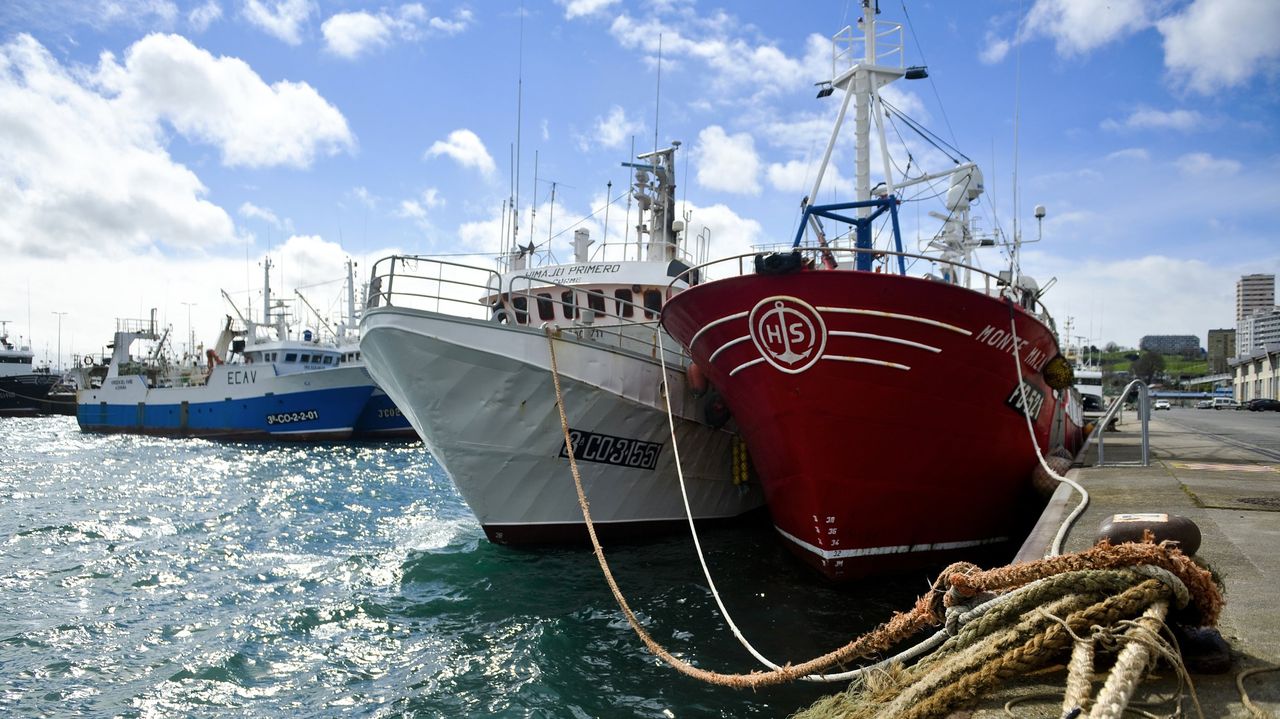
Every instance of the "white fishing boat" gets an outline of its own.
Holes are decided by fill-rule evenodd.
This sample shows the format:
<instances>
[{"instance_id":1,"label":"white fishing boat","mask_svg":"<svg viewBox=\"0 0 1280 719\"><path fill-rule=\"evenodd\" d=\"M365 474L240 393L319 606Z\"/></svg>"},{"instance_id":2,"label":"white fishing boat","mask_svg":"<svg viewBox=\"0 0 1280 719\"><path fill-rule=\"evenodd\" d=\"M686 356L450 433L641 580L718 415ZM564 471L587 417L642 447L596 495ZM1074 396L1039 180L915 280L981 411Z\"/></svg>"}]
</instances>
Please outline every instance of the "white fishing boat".
<instances>
[{"instance_id":1,"label":"white fishing boat","mask_svg":"<svg viewBox=\"0 0 1280 719\"><path fill-rule=\"evenodd\" d=\"M531 246L507 255L494 270L421 255L382 258L372 270L369 306L361 316L361 350L372 376L402 410L434 456L446 470L493 542L514 544L577 541L586 537L556 402L550 350L554 347L572 444L597 530L604 536L642 536L662 526L676 527L686 521L665 404L670 400L692 516L701 520L733 518L763 505L760 486L748 474L745 452L734 433L706 421L727 419L712 396L696 397L687 372L687 358L656 323L664 303L687 283L669 284L695 261L683 248L683 223L676 220L674 146L639 156L632 192L642 211L635 242L595 247L586 230L575 232L573 263L528 266L536 250ZM669 370L664 381L660 350Z\"/></svg>"}]
</instances>

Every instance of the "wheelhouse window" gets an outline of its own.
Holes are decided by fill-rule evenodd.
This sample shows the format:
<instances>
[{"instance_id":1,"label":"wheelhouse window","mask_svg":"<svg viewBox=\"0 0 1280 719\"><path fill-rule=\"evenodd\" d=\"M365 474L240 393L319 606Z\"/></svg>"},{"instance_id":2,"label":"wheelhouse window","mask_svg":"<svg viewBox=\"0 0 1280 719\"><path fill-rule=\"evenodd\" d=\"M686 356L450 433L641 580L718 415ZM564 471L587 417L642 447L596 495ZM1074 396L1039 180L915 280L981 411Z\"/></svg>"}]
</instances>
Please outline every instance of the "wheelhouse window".
<instances>
[{"instance_id":1,"label":"wheelhouse window","mask_svg":"<svg viewBox=\"0 0 1280 719\"><path fill-rule=\"evenodd\" d=\"M555 319L555 308L553 300L550 294L544 293L537 293L537 299L538 315L540 320L545 321L550 321Z\"/></svg>"},{"instance_id":2,"label":"wheelhouse window","mask_svg":"<svg viewBox=\"0 0 1280 719\"><path fill-rule=\"evenodd\" d=\"M299 361L305 364L311 362L311 356L307 354L302 354Z\"/></svg>"},{"instance_id":3,"label":"wheelhouse window","mask_svg":"<svg viewBox=\"0 0 1280 719\"><path fill-rule=\"evenodd\" d=\"M657 317L661 310L662 306L662 294L660 290L654 289L644 290L643 303L646 309L645 316L650 319Z\"/></svg>"},{"instance_id":4,"label":"wheelhouse window","mask_svg":"<svg viewBox=\"0 0 1280 719\"><path fill-rule=\"evenodd\" d=\"M624 318L628 318L632 317L634 313L633 302L633 295L630 289L619 289L614 291L614 296L616 300L617 315Z\"/></svg>"},{"instance_id":5,"label":"wheelhouse window","mask_svg":"<svg viewBox=\"0 0 1280 719\"><path fill-rule=\"evenodd\" d=\"M592 290L587 293L588 306L594 315L592 318L593 320L600 319L605 313L605 298L602 292L598 290Z\"/></svg>"},{"instance_id":6,"label":"wheelhouse window","mask_svg":"<svg viewBox=\"0 0 1280 719\"><path fill-rule=\"evenodd\" d=\"M297 361L297 353L286 353L285 358L285 362L293 362Z\"/></svg>"},{"instance_id":7,"label":"wheelhouse window","mask_svg":"<svg viewBox=\"0 0 1280 719\"><path fill-rule=\"evenodd\" d=\"M573 291L566 291L561 293L562 310L564 314L564 318L571 320L576 319L578 315Z\"/></svg>"},{"instance_id":8,"label":"wheelhouse window","mask_svg":"<svg viewBox=\"0 0 1280 719\"><path fill-rule=\"evenodd\" d=\"M333 356L327 355L323 359L323 364L328 365L333 364Z\"/></svg>"},{"instance_id":9,"label":"wheelhouse window","mask_svg":"<svg viewBox=\"0 0 1280 719\"><path fill-rule=\"evenodd\" d=\"M516 296L512 298L512 304L515 310L516 323L520 324L527 324L529 319L528 306L528 298L524 296Z\"/></svg>"}]
</instances>

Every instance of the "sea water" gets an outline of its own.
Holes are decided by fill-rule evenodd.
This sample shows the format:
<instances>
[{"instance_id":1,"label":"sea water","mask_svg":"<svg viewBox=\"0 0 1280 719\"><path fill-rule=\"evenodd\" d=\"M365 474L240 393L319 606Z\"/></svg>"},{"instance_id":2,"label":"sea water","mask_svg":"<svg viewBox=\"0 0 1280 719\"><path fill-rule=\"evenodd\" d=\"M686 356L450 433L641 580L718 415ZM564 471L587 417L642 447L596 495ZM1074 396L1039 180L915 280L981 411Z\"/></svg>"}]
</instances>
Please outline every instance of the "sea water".
<instances>
[{"instance_id":1,"label":"sea water","mask_svg":"<svg viewBox=\"0 0 1280 719\"><path fill-rule=\"evenodd\" d=\"M266 444L81 433L72 417L0 419L0 715L8 717L332 717L336 716L513 717L783 717L843 685L797 685L748 692L703 684L662 665L637 639L616 604L589 549L517 550L488 543L447 476L420 443ZM928 574L840 587L828 586L786 554L767 525L704 531L704 551L732 616L747 637L774 662L802 661L835 648L885 619L926 589ZM706 586L688 535L605 548L617 581L649 632L672 653L705 669L738 673L760 668L730 634Z\"/></svg>"}]
</instances>

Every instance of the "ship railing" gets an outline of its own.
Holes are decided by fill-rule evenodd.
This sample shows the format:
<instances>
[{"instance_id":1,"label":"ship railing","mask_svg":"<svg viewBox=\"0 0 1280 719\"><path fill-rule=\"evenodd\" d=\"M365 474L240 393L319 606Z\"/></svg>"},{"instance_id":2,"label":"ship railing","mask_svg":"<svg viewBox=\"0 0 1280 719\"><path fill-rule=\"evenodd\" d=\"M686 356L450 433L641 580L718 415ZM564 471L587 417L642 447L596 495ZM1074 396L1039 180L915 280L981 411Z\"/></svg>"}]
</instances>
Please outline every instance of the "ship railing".
<instances>
[{"instance_id":1,"label":"ship railing","mask_svg":"<svg viewBox=\"0 0 1280 719\"><path fill-rule=\"evenodd\" d=\"M1151 413L1151 404L1148 386L1140 379L1133 379L1125 388L1123 392L1114 399L1101 420L1097 422L1078 455L1082 457L1086 456L1090 443L1097 439L1098 454L1095 466L1150 466L1149 422ZM1106 431L1120 411L1124 403L1135 390L1137 394L1137 410L1140 426L1140 460L1135 462L1116 462L1106 463L1105 458L1105 437Z\"/></svg>"},{"instance_id":2,"label":"ship railing","mask_svg":"<svg viewBox=\"0 0 1280 719\"><path fill-rule=\"evenodd\" d=\"M509 319L519 325L546 327L552 326L581 340L642 354L654 359L658 359L659 331L664 333L663 348L667 366L685 367L689 361L681 346L667 335L659 324L660 306L649 306L624 299L597 289L562 283L542 277L516 275L510 278L507 292L502 295L505 311L513 314ZM547 292L554 287L558 292Z\"/></svg>"},{"instance_id":3,"label":"ship railing","mask_svg":"<svg viewBox=\"0 0 1280 719\"><path fill-rule=\"evenodd\" d=\"M698 255L687 247L687 242L630 239L622 242L593 242L586 263L641 261L646 261L652 247L659 256L659 260L664 262L674 259L687 264L692 264L698 261ZM503 272L516 271L513 262L514 257L509 253L498 257L498 264ZM549 251L536 249L534 258L551 262L556 261Z\"/></svg>"},{"instance_id":4,"label":"ship railing","mask_svg":"<svg viewBox=\"0 0 1280 719\"><path fill-rule=\"evenodd\" d=\"M116 331L121 333L144 334L154 334L156 331L156 326L153 319L139 319L117 318L116 323Z\"/></svg>"},{"instance_id":5,"label":"ship railing","mask_svg":"<svg viewBox=\"0 0 1280 719\"><path fill-rule=\"evenodd\" d=\"M832 36L832 77L836 78L845 71L866 59L867 52L866 38L862 31L850 26L846 26ZM878 66L902 68L904 64L903 43L903 26L899 23L876 20L875 25L875 35L876 57L873 63Z\"/></svg>"},{"instance_id":6,"label":"ship railing","mask_svg":"<svg viewBox=\"0 0 1280 719\"><path fill-rule=\"evenodd\" d=\"M520 274L510 276L505 286L499 272L461 263L424 256L397 255L380 259L374 265L370 279L368 308L397 307L430 311L470 319L500 322L531 328L540 328L550 325L581 340L657 358L660 306L649 306L606 294L601 290L561 283L547 278ZM684 366L687 361L678 343L665 337L666 360L669 365Z\"/></svg>"},{"instance_id":7,"label":"ship railing","mask_svg":"<svg viewBox=\"0 0 1280 719\"><path fill-rule=\"evenodd\" d=\"M1046 320L1051 319L1047 309L1036 295L1014 288L1006 277L963 262L943 259L935 255L871 248L802 245L796 246L778 244L776 252L757 251L724 257L694 266L673 277L669 287L674 292L676 283L691 283L692 278L702 278L703 282L730 277L756 274L756 257L775 256L785 261L788 254L799 254L798 265L805 267L822 267L825 258L829 258L839 264L837 271L854 271L852 259L861 254L869 255L874 261L884 260L885 271L890 272L893 264L889 260L896 257L901 262L918 260L931 263L939 274L928 272L922 278L956 285L994 296L1012 299L1025 310ZM983 287L972 287L974 275L983 283ZM966 278L966 283L959 282L959 278Z\"/></svg>"},{"instance_id":8,"label":"ship railing","mask_svg":"<svg viewBox=\"0 0 1280 719\"><path fill-rule=\"evenodd\" d=\"M500 285L501 277L496 271L467 264L430 257L410 255L395 255L380 259L374 265L371 273L368 296L368 307L392 306L424 310L473 319L490 319L494 308L481 299Z\"/></svg>"}]
</instances>

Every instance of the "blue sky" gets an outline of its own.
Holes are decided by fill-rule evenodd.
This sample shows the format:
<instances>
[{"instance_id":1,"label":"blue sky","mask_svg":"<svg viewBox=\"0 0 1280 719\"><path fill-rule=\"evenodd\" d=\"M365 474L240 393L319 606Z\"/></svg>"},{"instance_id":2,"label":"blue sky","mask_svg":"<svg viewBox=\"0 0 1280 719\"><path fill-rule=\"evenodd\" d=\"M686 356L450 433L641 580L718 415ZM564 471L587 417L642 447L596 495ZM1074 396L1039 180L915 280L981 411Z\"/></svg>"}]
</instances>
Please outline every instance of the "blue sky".
<instances>
[{"instance_id":1,"label":"blue sky","mask_svg":"<svg viewBox=\"0 0 1280 719\"><path fill-rule=\"evenodd\" d=\"M480 253L498 249L502 201L510 195L518 76L522 78L520 185L523 239L547 240L602 208L608 181L619 195L631 146L654 146L658 42L662 38L658 141L682 140L680 191L695 230L710 227L714 255L790 238L840 98L815 99L813 83L830 75L829 37L858 13L857 2L707 3L688 0L531 0L520 3L104 0L8 1L0 9L0 254L6 280L0 310L12 334L32 337L39 356L57 353L59 311L63 356L101 349L119 317L141 317L152 307L185 338L188 312L198 339L210 340L225 309L218 288L259 305L260 257L270 248L277 261L276 293L300 287L319 305L335 307L346 255L368 268L385 252ZM1031 207L1047 205L1042 242L1024 247L1023 266L1043 283L1058 278L1044 299L1061 322L1074 317L1074 335L1135 346L1142 334L1198 334L1234 324L1234 282L1242 273L1280 273L1280 3L1264 0L1055 0L936 2L882 2L882 20L904 22L907 64L929 64L930 80L891 85L885 97L978 162L987 177L982 225L1013 233L1014 115L1019 112L1018 181L1024 238L1037 236ZM908 244L934 230L923 206L902 209ZM904 134L917 166L941 170L942 155ZM851 148L842 143L835 155L837 186L853 175ZM567 231L549 242L558 258L569 258ZM610 237L622 233L621 204L611 207ZM595 237L604 235L601 213L585 221ZM980 261L995 270L1004 260L994 251Z\"/></svg>"}]
</instances>

